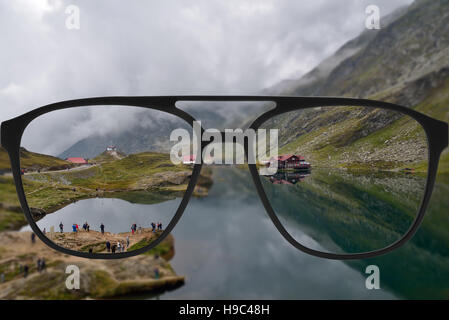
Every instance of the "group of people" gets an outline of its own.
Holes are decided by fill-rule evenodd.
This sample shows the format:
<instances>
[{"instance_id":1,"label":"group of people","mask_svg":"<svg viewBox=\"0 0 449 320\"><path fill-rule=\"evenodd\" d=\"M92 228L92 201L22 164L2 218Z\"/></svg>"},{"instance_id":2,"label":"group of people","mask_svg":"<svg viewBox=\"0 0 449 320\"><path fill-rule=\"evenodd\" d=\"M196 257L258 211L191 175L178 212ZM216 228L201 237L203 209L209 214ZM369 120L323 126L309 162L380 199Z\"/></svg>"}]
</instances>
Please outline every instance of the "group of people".
<instances>
[{"instance_id":1,"label":"group of people","mask_svg":"<svg viewBox=\"0 0 449 320\"><path fill-rule=\"evenodd\" d=\"M39 273L45 271L46 269L46 263L45 258L39 258L37 261L37 270Z\"/></svg>"},{"instance_id":2,"label":"group of people","mask_svg":"<svg viewBox=\"0 0 449 320\"><path fill-rule=\"evenodd\" d=\"M106 246L107 252L116 253L124 252L128 249L130 244L130 239L128 235L126 238L126 243L123 241L117 241L117 243L115 244L111 244L110 240L106 242Z\"/></svg>"},{"instance_id":3,"label":"group of people","mask_svg":"<svg viewBox=\"0 0 449 320\"><path fill-rule=\"evenodd\" d=\"M87 221L83 224L83 228L85 232L86 231L89 232L90 230L90 226L87 222Z\"/></svg>"},{"instance_id":4,"label":"group of people","mask_svg":"<svg viewBox=\"0 0 449 320\"><path fill-rule=\"evenodd\" d=\"M106 246L107 252L115 253L118 252L125 252L129 247L130 240L128 235L126 238L126 242L122 241L117 241L116 243L112 243L109 241L106 242ZM155 223L154 221L150 223L153 233L160 230L163 230L162 222ZM133 223L131 226L131 232L133 236L138 231L137 223ZM75 233L79 232L80 226L76 223L72 223L72 231ZM90 230L90 226L87 221L82 225L82 229L87 232L91 231ZM101 234L105 234L105 225L101 222L100 227ZM60 221L59 228L61 233L65 232L64 231L64 224ZM35 241L35 235L33 232L31 236L32 243L36 242ZM140 231L143 228L139 227L139 228Z\"/></svg>"},{"instance_id":5,"label":"group of people","mask_svg":"<svg viewBox=\"0 0 449 320\"><path fill-rule=\"evenodd\" d=\"M46 262L45 258L39 258L36 263L36 270L40 273L45 271L46 269ZM21 275L26 279L29 274L30 268L27 264L23 265L20 264L19 267L19 274L23 274ZM0 276L0 283L4 283L5 281L5 273L2 273Z\"/></svg>"},{"instance_id":6,"label":"group of people","mask_svg":"<svg viewBox=\"0 0 449 320\"><path fill-rule=\"evenodd\" d=\"M162 230L162 224L161 222L155 223L156 222L151 222L152 232L155 232L157 230ZM131 232L133 236L137 231L137 224L135 223L131 225Z\"/></svg>"},{"instance_id":7,"label":"group of people","mask_svg":"<svg viewBox=\"0 0 449 320\"><path fill-rule=\"evenodd\" d=\"M157 230L162 230L162 223L160 222L156 224L157 223L152 222L151 224L152 228L152 232L155 232L157 228Z\"/></svg>"},{"instance_id":8,"label":"group of people","mask_svg":"<svg viewBox=\"0 0 449 320\"><path fill-rule=\"evenodd\" d=\"M82 225L83 230L89 232L90 230L90 226L87 221ZM72 226L72 231L75 232L79 232L79 225L75 223ZM64 231L64 226L62 222L59 224L60 232L63 233ZM102 235L103 233L104 235L104 228L105 228L103 223L101 223L100 227Z\"/></svg>"}]
</instances>

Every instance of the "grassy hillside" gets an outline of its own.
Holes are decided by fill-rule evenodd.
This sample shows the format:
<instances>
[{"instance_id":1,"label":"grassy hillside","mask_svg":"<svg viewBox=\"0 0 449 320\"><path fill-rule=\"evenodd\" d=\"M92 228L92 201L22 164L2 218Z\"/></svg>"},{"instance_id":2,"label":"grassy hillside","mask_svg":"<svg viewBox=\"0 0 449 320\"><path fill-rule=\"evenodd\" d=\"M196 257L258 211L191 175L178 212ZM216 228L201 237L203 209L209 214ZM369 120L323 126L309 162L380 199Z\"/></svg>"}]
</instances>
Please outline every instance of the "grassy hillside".
<instances>
[{"instance_id":1,"label":"grassy hillside","mask_svg":"<svg viewBox=\"0 0 449 320\"><path fill-rule=\"evenodd\" d=\"M105 151L103 152L94 158L89 161L89 162L94 163L100 163L107 162L115 160L119 160L127 156L123 153L119 151Z\"/></svg>"},{"instance_id":2,"label":"grassy hillside","mask_svg":"<svg viewBox=\"0 0 449 320\"><path fill-rule=\"evenodd\" d=\"M132 203L151 204L162 202L182 196L187 187L192 171L192 167L184 165L172 165L168 154L145 152L118 159L111 157L101 157L101 161L89 167L73 168L69 170L47 171L26 173L22 179L28 203L36 219L42 218L45 214L53 212L78 200L97 197L118 198ZM13 229L26 223L18 202L13 180L11 176L0 176L0 230ZM212 183L209 171L205 170L200 178L194 195L205 196ZM47 160L52 158L38 154L34 159Z\"/></svg>"},{"instance_id":3,"label":"grassy hillside","mask_svg":"<svg viewBox=\"0 0 449 320\"><path fill-rule=\"evenodd\" d=\"M134 155L130 155L120 160L111 160L85 169L42 173L36 173L25 175L24 186L28 201L31 206L51 212L76 200L114 192L121 192L155 190L175 192L184 191L191 173L191 168L182 165L176 166L171 163L168 154L154 153L142 153Z\"/></svg>"},{"instance_id":4,"label":"grassy hillside","mask_svg":"<svg viewBox=\"0 0 449 320\"><path fill-rule=\"evenodd\" d=\"M419 171L426 171L427 146L424 132L417 122L406 116L398 118L397 113L386 112L379 109L369 110L364 108L341 107L337 108L315 110L297 111L282 115L266 124L267 127L279 127L280 141L280 153L296 153L304 155L311 161L314 166L331 167L342 167L356 169L383 169L387 170L413 167ZM445 121L449 121L449 79L438 87L432 90L424 101L416 106L416 110ZM449 173L449 152L447 149L441 158L440 173Z\"/></svg>"},{"instance_id":5,"label":"grassy hillside","mask_svg":"<svg viewBox=\"0 0 449 320\"><path fill-rule=\"evenodd\" d=\"M61 168L68 168L73 166L71 163L58 158L42 154L31 152L21 147L20 154L21 167L24 169L36 170L40 169ZM0 147L0 171L7 171L11 170L9 157L5 149Z\"/></svg>"}]
</instances>

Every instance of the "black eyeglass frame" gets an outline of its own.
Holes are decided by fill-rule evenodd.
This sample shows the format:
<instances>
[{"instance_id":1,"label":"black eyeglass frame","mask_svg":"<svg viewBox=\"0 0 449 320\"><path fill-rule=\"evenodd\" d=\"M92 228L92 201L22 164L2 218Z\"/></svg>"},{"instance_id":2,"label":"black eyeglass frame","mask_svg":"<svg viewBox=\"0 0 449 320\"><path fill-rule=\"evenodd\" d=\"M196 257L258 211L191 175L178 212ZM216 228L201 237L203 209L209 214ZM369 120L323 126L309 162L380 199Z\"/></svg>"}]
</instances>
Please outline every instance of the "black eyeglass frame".
<instances>
[{"instance_id":1,"label":"black eyeglass frame","mask_svg":"<svg viewBox=\"0 0 449 320\"><path fill-rule=\"evenodd\" d=\"M44 106L7 121L1 122L1 144L7 151L10 159L12 172L19 200L27 220L34 233L48 246L63 253L91 259L117 259L135 256L150 250L162 242L173 229L181 217L192 195L202 167L202 163L194 165L190 181L182 200L174 216L160 237L146 247L128 252L111 254L99 253L88 253L71 250L57 245L45 236L37 225L33 218L25 196L20 169L20 145L23 133L28 125L35 119L47 113L64 109L87 106L122 106L141 107L161 111L181 118L192 126L195 120L191 115L176 107L176 102L187 101L253 102L258 101L275 103L275 107L264 113L251 124L249 128L256 130L265 122L271 118L287 112L310 108L334 106L339 107L348 106L380 108L399 112L409 116L418 122L424 129L427 136L428 146L428 168L425 192L417 215L412 225L403 237L385 248L369 252L349 254L337 254L318 251L305 247L295 240L282 225L273 209L263 188L256 164L248 164L255 185L259 196L270 218L278 230L287 241L301 251L317 257L337 260L360 259L370 258L390 252L405 244L417 231L423 219L430 200L436 177L440 155L448 145L449 128L447 123L433 118L406 107L395 104L379 101L363 99L327 97L256 96L143 96L141 97L99 97L64 101ZM202 143L197 155L197 159L201 159L202 151L211 141ZM244 149L247 160L249 153L248 142L246 139ZM201 134L205 129L201 128Z\"/></svg>"}]
</instances>

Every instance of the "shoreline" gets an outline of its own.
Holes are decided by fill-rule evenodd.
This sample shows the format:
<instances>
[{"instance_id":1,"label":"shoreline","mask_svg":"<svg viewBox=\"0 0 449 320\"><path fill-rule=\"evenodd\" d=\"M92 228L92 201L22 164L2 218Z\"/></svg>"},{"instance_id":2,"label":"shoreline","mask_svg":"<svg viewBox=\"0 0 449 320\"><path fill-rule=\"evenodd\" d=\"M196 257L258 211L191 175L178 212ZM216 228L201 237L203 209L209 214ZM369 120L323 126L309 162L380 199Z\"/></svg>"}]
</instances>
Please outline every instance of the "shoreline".
<instances>
[{"instance_id":1,"label":"shoreline","mask_svg":"<svg viewBox=\"0 0 449 320\"><path fill-rule=\"evenodd\" d=\"M185 277L177 275L168 262L174 254L174 240L171 234L156 248L165 243L171 249L164 255L155 254L150 252L126 259L108 260L91 260L67 255L56 251L48 247L37 238L33 245L30 240L31 232L8 231L0 233L0 273L5 274L5 282L0 284L0 299L104 299L121 297L129 295L158 293L162 291L173 290L185 284ZM80 273L80 290L68 290L65 286L65 281L69 275L65 273L67 265L75 265L79 267ZM45 257L47 267L45 271L37 272L36 261ZM26 264L29 268L29 272L26 279L19 270Z\"/></svg>"}]
</instances>

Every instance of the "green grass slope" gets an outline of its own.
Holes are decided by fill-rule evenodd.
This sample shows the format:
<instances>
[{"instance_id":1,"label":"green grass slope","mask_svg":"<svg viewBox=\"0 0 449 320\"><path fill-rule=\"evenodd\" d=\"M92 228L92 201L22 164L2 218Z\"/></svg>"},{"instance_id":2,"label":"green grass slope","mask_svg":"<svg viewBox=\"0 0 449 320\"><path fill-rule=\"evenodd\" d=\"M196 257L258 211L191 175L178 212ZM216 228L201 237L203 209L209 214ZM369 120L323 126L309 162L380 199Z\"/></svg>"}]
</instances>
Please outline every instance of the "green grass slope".
<instances>
[{"instance_id":1,"label":"green grass slope","mask_svg":"<svg viewBox=\"0 0 449 320\"><path fill-rule=\"evenodd\" d=\"M425 171L427 167L427 147L425 133L419 124L408 116L398 118L397 114L383 111L376 109L368 112L361 109L348 107L341 107L322 110L308 110L300 112L295 111L281 116L275 121L268 122L266 127L278 127L280 138L280 153L298 153L303 155L316 166L327 167L341 167L353 169L371 169L392 170L412 167L419 171ZM449 78L441 85L430 92L427 98L415 107L416 110L449 123ZM449 151L447 148L441 158L439 173L449 173Z\"/></svg>"},{"instance_id":2,"label":"green grass slope","mask_svg":"<svg viewBox=\"0 0 449 320\"><path fill-rule=\"evenodd\" d=\"M23 181L27 199L31 207L42 209L48 212L52 212L71 203L76 200L99 196L106 197L121 197L125 199L132 199L136 202L147 201L154 203L161 202L171 197L165 193L176 193L185 190L192 169L183 165L172 165L168 154L146 152L134 155L130 155L122 159L106 161L91 167L77 170L37 173L26 175ZM153 195L145 197L145 192L150 189ZM139 191L139 194L132 194Z\"/></svg>"},{"instance_id":3,"label":"green grass slope","mask_svg":"<svg viewBox=\"0 0 449 320\"><path fill-rule=\"evenodd\" d=\"M36 170L41 169L47 169L68 168L73 166L71 163L61 159L47 155L31 152L21 147L20 153L20 157L21 167L24 169ZM5 149L0 147L0 171L10 171L10 162L9 157Z\"/></svg>"}]
</instances>

